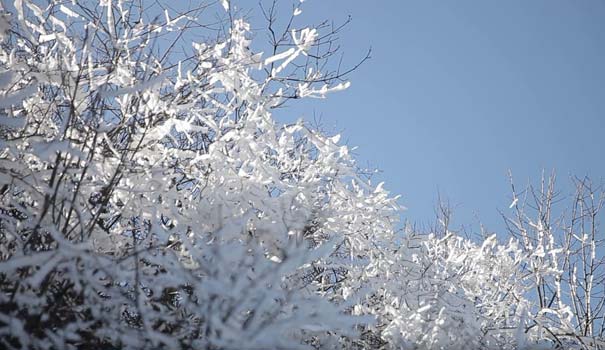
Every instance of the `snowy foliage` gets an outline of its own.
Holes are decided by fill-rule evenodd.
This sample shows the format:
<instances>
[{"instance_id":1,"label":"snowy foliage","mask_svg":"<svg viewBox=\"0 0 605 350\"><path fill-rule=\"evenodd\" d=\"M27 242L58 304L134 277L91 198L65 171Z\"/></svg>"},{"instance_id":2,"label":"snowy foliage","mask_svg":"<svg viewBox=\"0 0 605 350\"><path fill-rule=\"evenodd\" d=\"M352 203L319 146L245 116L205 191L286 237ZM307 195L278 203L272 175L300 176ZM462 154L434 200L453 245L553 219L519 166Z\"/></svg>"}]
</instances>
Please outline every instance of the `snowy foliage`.
<instances>
[{"instance_id":1,"label":"snowy foliage","mask_svg":"<svg viewBox=\"0 0 605 350\"><path fill-rule=\"evenodd\" d=\"M272 110L290 100L307 97L321 97L350 86L341 76L319 71L309 53L327 43L319 28L289 27L274 43L271 55L253 51L251 26L239 15L235 2L210 3L177 14L164 10L150 20L139 6L127 1L76 2L16 0L0 17L0 347L9 349L146 348L240 349L295 348L505 348L577 346L573 313L561 297L552 305L536 304L533 292L544 280L561 281L558 251L547 232L535 244L512 239L502 246L493 236L478 244L450 233L443 237L397 232L398 199L362 176L346 146L302 122L282 125L274 120ZM215 38L195 42L183 52L175 50L181 34L193 28L206 28ZM226 26L212 30L195 17L214 5ZM292 19L303 11L297 2Z\"/></svg>"}]
</instances>

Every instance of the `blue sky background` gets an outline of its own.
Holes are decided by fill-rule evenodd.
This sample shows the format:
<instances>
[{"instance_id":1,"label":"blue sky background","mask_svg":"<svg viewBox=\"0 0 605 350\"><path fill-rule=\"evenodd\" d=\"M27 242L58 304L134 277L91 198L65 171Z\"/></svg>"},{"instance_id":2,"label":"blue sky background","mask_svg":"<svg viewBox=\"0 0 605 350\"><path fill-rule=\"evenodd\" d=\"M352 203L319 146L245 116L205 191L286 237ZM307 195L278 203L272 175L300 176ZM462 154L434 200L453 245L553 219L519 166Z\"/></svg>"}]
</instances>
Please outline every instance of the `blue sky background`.
<instances>
[{"instance_id":1,"label":"blue sky background","mask_svg":"<svg viewBox=\"0 0 605 350\"><path fill-rule=\"evenodd\" d=\"M402 196L401 204L407 207L404 218L421 224L434 223L434 209L438 191L454 208L456 223L467 225L477 232L479 219L491 230L500 232L504 227L498 209L508 212L511 199L507 173L511 168L518 187L539 181L542 171L556 170L562 195L571 193L569 175L588 176L602 180L605 170L605 2L594 0L572 1L547 0L467 1L382 1L310 0L305 2L300 23L316 22L328 18L339 22L351 14L353 21L340 37L346 63L353 64L372 46L372 59L351 75L352 87L344 92L330 95L327 100L312 100L280 112L296 118L302 113L308 121L320 114L327 129L341 132L348 145L360 147L355 152L360 163L381 169L380 179L386 181L386 188Z\"/></svg>"}]
</instances>

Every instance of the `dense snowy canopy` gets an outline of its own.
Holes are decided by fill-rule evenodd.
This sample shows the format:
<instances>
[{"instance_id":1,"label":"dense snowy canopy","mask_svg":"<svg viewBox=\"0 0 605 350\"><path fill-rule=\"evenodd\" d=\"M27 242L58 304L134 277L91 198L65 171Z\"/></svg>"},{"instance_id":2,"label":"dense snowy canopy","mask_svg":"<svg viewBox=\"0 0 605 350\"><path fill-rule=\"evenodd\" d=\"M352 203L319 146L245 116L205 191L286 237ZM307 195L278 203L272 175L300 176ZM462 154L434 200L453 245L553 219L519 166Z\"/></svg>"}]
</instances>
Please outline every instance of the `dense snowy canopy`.
<instances>
[{"instance_id":1,"label":"dense snowy canopy","mask_svg":"<svg viewBox=\"0 0 605 350\"><path fill-rule=\"evenodd\" d=\"M603 333L602 304L591 305L593 294L604 293L596 272L600 268L595 235L559 242L547 216L532 220L521 214L509 224L518 235L500 241L493 235L474 241L447 230L429 234L397 229L400 210L395 197L365 176L337 135L326 135L303 122L280 124L272 116L273 109L301 98L320 98L349 86L342 71L326 71L338 29L326 26L306 27L296 23L303 1L296 2L288 22L277 30L275 3L261 9L269 26L270 51L255 53L253 40L265 40L251 29L244 10L226 0L176 12L153 1L48 1L14 0L0 16L0 342L0 348L15 349L190 349L275 349L322 348L449 349L597 348ZM590 265L591 285L573 281L587 274ZM571 245L585 251L583 259L575 260ZM196 43L182 39L189 31L195 33Z\"/></svg>"}]
</instances>

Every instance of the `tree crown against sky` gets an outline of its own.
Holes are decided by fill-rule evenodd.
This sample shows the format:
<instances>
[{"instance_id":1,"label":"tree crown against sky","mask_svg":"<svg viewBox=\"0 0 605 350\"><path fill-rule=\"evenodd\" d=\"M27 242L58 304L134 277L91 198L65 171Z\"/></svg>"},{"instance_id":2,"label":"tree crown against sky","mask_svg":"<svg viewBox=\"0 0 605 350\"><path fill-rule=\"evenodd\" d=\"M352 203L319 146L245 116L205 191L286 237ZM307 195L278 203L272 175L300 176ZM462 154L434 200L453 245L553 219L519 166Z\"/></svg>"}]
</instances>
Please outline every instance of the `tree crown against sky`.
<instances>
[{"instance_id":1,"label":"tree crown against sky","mask_svg":"<svg viewBox=\"0 0 605 350\"><path fill-rule=\"evenodd\" d=\"M361 172L338 135L324 135L301 120L287 125L273 120L274 109L302 98L320 98L347 88L346 69L338 64L336 35L341 28L326 22L309 28L296 20L304 9L299 1L285 15L270 1L257 9L265 20L269 52L255 52L253 40L263 40L245 19L248 14L233 1L197 3L177 11L160 2L96 1L16 1L1 15L0 97L0 342L4 348L26 349L113 348L208 348L212 349L275 348L532 348L536 346L584 349L603 345L602 299L593 295L603 288L595 216L586 215L602 206L582 206L570 230L565 242L558 243L549 223L550 186L534 197L540 205L537 219L528 217L522 207L511 221L511 238L500 244L494 235L477 242L456 235L447 228L427 234L396 228L400 212L395 198ZM586 181L578 193L595 197Z\"/></svg>"}]
</instances>

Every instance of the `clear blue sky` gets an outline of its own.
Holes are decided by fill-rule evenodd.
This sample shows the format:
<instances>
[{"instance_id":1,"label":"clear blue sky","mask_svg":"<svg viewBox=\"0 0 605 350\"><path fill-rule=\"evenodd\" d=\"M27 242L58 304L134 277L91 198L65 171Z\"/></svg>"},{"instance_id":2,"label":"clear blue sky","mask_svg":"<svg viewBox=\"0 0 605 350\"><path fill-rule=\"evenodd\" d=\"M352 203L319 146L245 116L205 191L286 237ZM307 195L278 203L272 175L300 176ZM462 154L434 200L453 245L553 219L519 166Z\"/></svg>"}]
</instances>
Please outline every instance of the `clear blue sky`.
<instances>
[{"instance_id":1,"label":"clear blue sky","mask_svg":"<svg viewBox=\"0 0 605 350\"><path fill-rule=\"evenodd\" d=\"M539 180L542 169L557 171L560 188L564 195L570 191L569 175L588 175L597 180L605 176L605 1L510 0L504 1L383 1L309 0L304 3L302 22L329 18L340 22L351 14L354 22L340 35L346 62L353 63L371 46L373 51L372 59L351 75L352 87L347 91L291 108L287 113L302 113L310 120L313 114L321 115L325 126L341 133L349 145L359 147L356 152L359 162L383 170L380 178L386 182L386 188L403 196L400 203L408 208L403 217L423 224L432 221L438 191L453 204L458 224L474 225L477 230L478 217L490 230L501 230L503 225L497 210L507 211L511 200L507 176L508 169L512 170L518 186Z\"/></svg>"}]
</instances>

